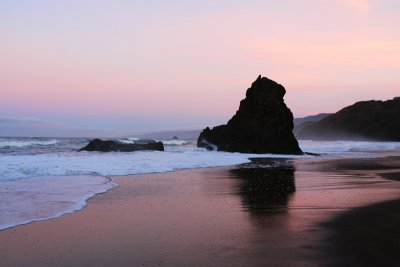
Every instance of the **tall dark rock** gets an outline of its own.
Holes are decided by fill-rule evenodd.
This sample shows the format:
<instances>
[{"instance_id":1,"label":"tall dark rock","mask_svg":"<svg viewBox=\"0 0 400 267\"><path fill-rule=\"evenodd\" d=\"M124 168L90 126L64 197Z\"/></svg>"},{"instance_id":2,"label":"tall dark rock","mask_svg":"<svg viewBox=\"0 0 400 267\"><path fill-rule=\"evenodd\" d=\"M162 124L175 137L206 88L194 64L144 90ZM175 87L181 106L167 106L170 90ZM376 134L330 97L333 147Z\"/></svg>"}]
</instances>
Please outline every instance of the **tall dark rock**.
<instances>
[{"instance_id":1,"label":"tall dark rock","mask_svg":"<svg viewBox=\"0 0 400 267\"><path fill-rule=\"evenodd\" d=\"M358 102L339 111L315 123L310 124L300 131L297 136L299 139L320 140L366 140L389 141L400 141L400 98L397 97L392 100L384 101L366 101Z\"/></svg>"},{"instance_id":2,"label":"tall dark rock","mask_svg":"<svg viewBox=\"0 0 400 267\"><path fill-rule=\"evenodd\" d=\"M265 77L259 76L246 93L246 98L241 101L239 109L226 125L222 125L212 128L214 129L207 128L202 131L198 139L197 144L199 147L216 148L221 151L249 153L264 153L287 154L302 154L297 141L292 132L293 128L293 116L290 110L285 104L283 99L286 92L283 86Z\"/></svg>"}]
</instances>

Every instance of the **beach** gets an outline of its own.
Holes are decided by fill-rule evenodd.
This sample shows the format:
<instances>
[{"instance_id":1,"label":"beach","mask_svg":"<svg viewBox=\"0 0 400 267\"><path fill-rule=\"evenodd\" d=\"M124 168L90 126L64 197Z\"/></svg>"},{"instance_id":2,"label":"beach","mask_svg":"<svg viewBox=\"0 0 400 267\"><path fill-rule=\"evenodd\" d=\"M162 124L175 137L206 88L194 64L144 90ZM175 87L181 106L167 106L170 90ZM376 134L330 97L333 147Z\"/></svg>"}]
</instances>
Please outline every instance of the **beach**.
<instances>
[{"instance_id":1,"label":"beach","mask_svg":"<svg viewBox=\"0 0 400 267\"><path fill-rule=\"evenodd\" d=\"M366 261L360 256L367 254L372 258L369 263L392 266L399 263L399 246L393 247L399 238L398 232L400 184L397 180L400 169L399 159L395 157L375 159L348 159L332 160L315 157L306 159L262 159L255 163L219 168L190 169L164 173L143 174L111 177L119 186L89 200L87 206L79 211L49 220L32 223L0 231L0 266L335 266L353 266ZM374 218L377 210L389 218L367 223L370 218ZM379 237L371 239L368 233L374 233ZM360 223L364 232L360 231ZM372 248L375 253L369 253Z\"/></svg>"},{"instance_id":2,"label":"beach","mask_svg":"<svg viewBox=\"0 0 400 267\"><path fill-rule=\"evenodd\" d=\"M138 266L217 267L341 267L400 267L400 0L275 1L98 1L38 0L34 1L0 1L0 267L134 267Z\"/></svg>"}]
</instances>

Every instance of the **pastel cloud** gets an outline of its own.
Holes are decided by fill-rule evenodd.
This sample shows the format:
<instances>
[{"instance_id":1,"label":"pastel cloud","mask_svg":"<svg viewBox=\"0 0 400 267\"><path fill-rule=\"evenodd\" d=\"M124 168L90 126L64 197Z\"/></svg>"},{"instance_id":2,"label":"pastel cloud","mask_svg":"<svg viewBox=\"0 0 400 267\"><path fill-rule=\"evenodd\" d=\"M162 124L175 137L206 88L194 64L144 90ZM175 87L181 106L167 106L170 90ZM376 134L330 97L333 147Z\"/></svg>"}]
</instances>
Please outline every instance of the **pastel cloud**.
<instances>
[{"instance_id":1,"label":"pastel cloud","mask_svg":"<svg viewBox=\"0 0 400 267\"><path fill-rule=\"evenodd\" d=\"M369 11L370 11L371 7L369 3L367 1L363 0L348 0L344 1L350 6L360 12L365 13Z\"/></svg>"}]
</instances>

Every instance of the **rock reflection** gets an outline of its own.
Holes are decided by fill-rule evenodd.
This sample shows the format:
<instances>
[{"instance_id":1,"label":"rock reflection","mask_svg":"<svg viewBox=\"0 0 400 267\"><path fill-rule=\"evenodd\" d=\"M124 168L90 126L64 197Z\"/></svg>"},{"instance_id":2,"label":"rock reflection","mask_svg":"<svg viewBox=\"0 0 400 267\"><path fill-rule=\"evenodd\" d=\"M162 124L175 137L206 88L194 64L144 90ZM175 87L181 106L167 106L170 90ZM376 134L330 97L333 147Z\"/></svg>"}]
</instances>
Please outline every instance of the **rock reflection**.
<instances>
[{"instance_id":1,"label":"rock reflection","mask_svg":"<svg viewBox=\"0 0 400 267\"><path fill-rule=\"evenodd\" d=\"M239 168L231 171L234 178L239 180L237 187L236 193L241 196L243 208L250 212L252 216L262 217L274 213L285 211L291 194L295 192L295 185L294 178L295 168L291 162L291 161L284 159L265 159L258 158L252 159L252 163L243 165Z\"/></svg>"}]
</instances>

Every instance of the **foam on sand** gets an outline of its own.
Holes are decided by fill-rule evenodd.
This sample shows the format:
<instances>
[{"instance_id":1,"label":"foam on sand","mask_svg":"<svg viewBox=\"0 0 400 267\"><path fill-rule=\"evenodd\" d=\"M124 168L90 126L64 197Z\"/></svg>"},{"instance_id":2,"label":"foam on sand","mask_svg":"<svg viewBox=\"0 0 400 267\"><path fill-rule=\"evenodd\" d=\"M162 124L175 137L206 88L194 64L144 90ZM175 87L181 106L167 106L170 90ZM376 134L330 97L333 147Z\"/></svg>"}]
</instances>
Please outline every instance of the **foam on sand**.
<instances>
[{"instance_id":1,"label":"foam on sand","mask_svg":"<svg viewBox=\"0 0 400 267\"><path fill-rule=\"evenodd\" d=\"M82 152L56 153L29 155L4 155L0 157L0 230L36 221L54 218L84 208L86 200L117 185L104 176L174 171L179 169L226 166L249 162L248 158L252 156L248 154L217 152L210 152L203 149L195 149L186 151L174 152L168 152L148 151L128 153L114 153Z\"/></svg>"},{"instance_id":2,"label":"foam on sand","mask_svg":"<svg viewBox=\"0 0 400 267\"><path fill-rule=\"evenodd\" d=\"M86 205L87 199L116 186L110 179L103 176L166 172L184 169L229 166L250 162L249 157L274 157L291 158L303 156L261 154L248 154L208 151L204 149L195 147L190 143L182 145L167 145L164 152L154 151L142 151L127 153L112 152L108 153L92 152L53 152L49 149L45 153L25 154L0 154L0 230L26 223L53 218L81 209ZM325 156L336 157L351 156L349 157L378 157L381 152L400 153L400 143L366 142L317 142L301 141L300 144L303 151L321 153ZM39 142L49 142L46 148L58 148L58 144L52 146L52 140L22 140L16 142ZM26 143L18 143L17 145L28 144ZM181 140L172 140L176 142Z\"/></svg>"},{"instance_id":3,"label":"foam on sand","mask_svg":"<svg viewBox=\"0 0 400 267\"><path fill-rule=\"evenodd\" d=\"M60 176L48 177L38 177L27 179L22 179L15 181L6 181L1 183L0 190L0 230L2 230L19 225L30 223L36 221L45 220L53 218L82 209L87 204L87 200L97 194L102 193L116 186L109 178L100 176Z\"/></svg>"}]
</instances>

